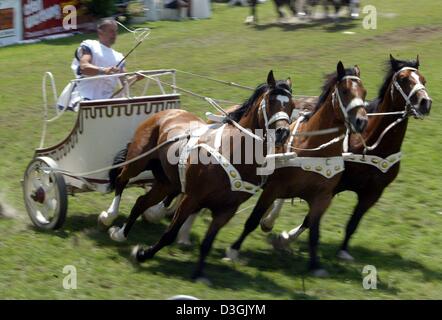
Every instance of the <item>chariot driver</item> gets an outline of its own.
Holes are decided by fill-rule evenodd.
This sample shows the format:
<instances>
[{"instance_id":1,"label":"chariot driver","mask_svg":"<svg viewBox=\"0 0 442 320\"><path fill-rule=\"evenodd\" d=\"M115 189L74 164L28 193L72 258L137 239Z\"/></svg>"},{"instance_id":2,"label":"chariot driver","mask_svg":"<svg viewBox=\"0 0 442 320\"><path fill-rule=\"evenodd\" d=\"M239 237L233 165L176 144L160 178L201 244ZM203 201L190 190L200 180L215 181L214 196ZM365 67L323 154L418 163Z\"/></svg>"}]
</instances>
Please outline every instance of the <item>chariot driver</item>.
<instances>
[{"instance_id":1,"label":"chariot driver","mask_svg":"<svg viewBox=\"0 0 442 320\"><path fill-rule=\"evenodd\" d=\"M125 61L122 62L124 55L111 48L117 39L118 26L115 20L111 19L104 19L98 23L97 28L98 40L86 40L81 43L79 48L75 52L75 56L72 62L71 67L77 79L95 76L105 75L109 75L126 72ZM96 79L84 81L77 81L74 85L66 87L59 99L58 104L61 110L67 104L69 109L77 110L79 101L86 100L90 100L107 99L112 98L115 90L121 81L120 77L104 77Z\"/></svg>"}]
</instances>

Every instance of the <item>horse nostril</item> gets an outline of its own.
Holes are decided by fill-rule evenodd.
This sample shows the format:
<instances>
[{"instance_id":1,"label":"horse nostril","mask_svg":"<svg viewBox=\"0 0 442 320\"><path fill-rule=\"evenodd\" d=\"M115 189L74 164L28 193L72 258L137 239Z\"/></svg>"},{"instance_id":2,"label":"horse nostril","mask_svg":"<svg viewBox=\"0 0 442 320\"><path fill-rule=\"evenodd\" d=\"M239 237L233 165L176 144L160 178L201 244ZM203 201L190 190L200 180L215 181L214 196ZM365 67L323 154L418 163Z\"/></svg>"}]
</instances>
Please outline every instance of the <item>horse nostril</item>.
<instances>
[{"instance_id":1,"label":"horse nostril","mask_svg":"<svg viewBox=\"0 0 442 320\"><path fill-rule=\"evenodd\" d=\"M356 130L359 132L363 132L365 129L368 123L368 120L364 118L359 118L359 116L356 120Z\"/></svg>"},{"instance_id":2,"label":"horse nostril","mask_svg":"<svg viewBox=\"0 0 442 320\"><path fill-rule=\"evenodd\" d=\"M421 113L429 113L431 108L432 102L430 99L422 98L424 99L421 99L419 106Z\"/></svg>"},{"instance_id":3,"label":"horse nostril","mask_svg":"<svg viewBox=\"0 0 442 320\"><path fill-rule=\"evenodd\" d=\"M288 128L282 127L280 127L275 130L276 140L277 143L282 143L286 140L289 135L290 132Z\"/></svg>"}]
</instances>

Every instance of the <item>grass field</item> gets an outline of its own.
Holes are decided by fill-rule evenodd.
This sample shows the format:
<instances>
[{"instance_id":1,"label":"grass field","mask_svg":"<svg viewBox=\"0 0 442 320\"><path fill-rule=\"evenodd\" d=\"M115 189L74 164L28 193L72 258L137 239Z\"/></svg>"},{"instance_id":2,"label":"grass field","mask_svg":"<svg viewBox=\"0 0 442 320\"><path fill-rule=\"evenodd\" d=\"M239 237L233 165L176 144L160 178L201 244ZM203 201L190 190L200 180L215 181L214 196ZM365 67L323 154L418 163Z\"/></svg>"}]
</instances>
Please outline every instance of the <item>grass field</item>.
<instances>
[{"instance_id":1,"label":"grass field","mask_svg":"<svg viewBox=\"0 0 442 320\"><path fill-rule=\"evenodd\" d=\"M292 247L293 252L284 254L273 251L260 229L253 233L243 245L243 255L249 262L234 265L221 261L225 248L237 238L251 209L241 212L220 232L208 260L207 272L213 283L211 287L188 280L198 255L198 245L186 250L174 245L163 250L152 260L139 267L133 266L128 259L131 246L138 243L151 244L156 241L166 226L166 222L153 226L139 220L126 244L117 244L96 228L97 215L109 205L113 195L92 193L70 197L68 217L64 229L54 232L41 232L32 227L24 208L20 180L39 142L42 123L41 77L45 71L53 71L59 90L73 77L69 68L74 50L81 40L95 35L84 35L33 44L0 48L0 200L12 218L0 218L0 298L15 299L164 299L176 294L189 294L205 299L442 299L442 168L439 163L442 152L442 111L440 107L442 80L442 19L442 8L438 0L389 0L372 0L361 3L375 5L378 11L378 29L364 31L360 20L340 24L328 23L298 26L275 23L274 5L268 1L259 6L260 24L255 27L242 24L249 9L214 3L212 19L175 22L158 22L146 24L152 29L151 37L128 59L129 69L174 68L194 72L253 86L265 81L268 70L273 69L277 78L292 77L296 94L318 95L324 74L333 71L339 59L348 66L359 64L369 99L375 96L384 75L383 64L390 52L398 58L408 59L420 54L421 70L428 82L427 87L434 101L431 115L423 121L411 120L403 147L404 157L398 179L387 189L379 203L366 215L351 244L351 250L357 261L353 263L340 262L335 257L347 220L355 202L355 194L346 193L337 197L322 221L320 250L323 264L331 274L329 278L319 279L310 276L305 270L308 259L306 232ZM180 86L217 98L239 101L246 99L248 92L180 74L178 78ZM307 206L296 201L293 207L287 203L274 231L281 231L301 223ZM50 127L48 143L55 142L68 134L74 115L69 115ZM374 265L378 271L379 280L377 290L364 290L362 286L364 265ZM62 286L64 265L75 265L78 273L78 290L65 290ZM211 217L204 213L197 221L191 238L199 245ZM211 108L203 102L183 96L183 107L200 115ZM121 211L126 215L142 189L131 189L124 193ZM135 43L130 34L120 34L115 49L126 53ZM251 207L258 198L254 197L241 207ZM349 30L356 34L343 34Z\"/></svg>"}]
</instances>

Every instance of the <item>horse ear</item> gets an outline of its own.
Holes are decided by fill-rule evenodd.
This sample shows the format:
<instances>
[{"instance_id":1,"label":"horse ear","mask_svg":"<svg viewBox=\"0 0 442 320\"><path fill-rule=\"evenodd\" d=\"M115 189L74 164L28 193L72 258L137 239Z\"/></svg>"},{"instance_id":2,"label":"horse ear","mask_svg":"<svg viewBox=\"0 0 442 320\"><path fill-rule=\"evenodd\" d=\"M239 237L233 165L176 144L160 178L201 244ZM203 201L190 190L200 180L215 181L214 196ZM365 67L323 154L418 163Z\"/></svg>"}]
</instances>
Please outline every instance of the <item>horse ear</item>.
<instances>
[{"instance_id":1,"label":"horse ear","mask_svg":"<svg viewBox=\"0 0 442 320\"><path fill-rule=\"evenodd\" d=\"M270 71L267 78L267 84L272 88L274 88L276 86L276 82L274 78L273 72L271 69Z\"/></svg>"},{"instance_id":2,"label":"horse ear","mask_svg":"<svg viewBox=\"0 0 442 320\"><path fill-rule=\"evenodd\" d=\"M343 64L340 60L337 65L337 71L338 81L340 81L345 75L345 69Z\"/></svg>"},{"instance_id":3,"label":"horse ear","mask_svg":"<svg viewBox=\"0 0 442 320\"><path fill-rule=\"evenodd\" d=\"M290 77L288 79L287 77L286 83L287 81L287 85L290 87L288 88L292 88L292 81Z\"/></svg>"},{"instance_id":4,"label":"horse ear","mask_svg":"<svg viewBox=\"0 0 442 320\"><path fill-rule=\"evenodd\" d=\"M390 53L390 61L392 69L396 71L399 70L399 63Z\"/></svg>"},{"instance_id":5,"label":"horse ear","mask_svg":"<svg viewBox=\"0 0 442 320\"><path fill-rule=\"evenodd\" d=\"M419 59L419 55L417 55L416 60L416 66L418 69L420 64Z\"/></svg>"},{"instance_id":6,"label":"horse ear","mask_svg":"<svg viewBox=\"0 0 442 320\"><path fill-rule=\"evenodd\" d=\"M358 65L355 65L354 68L355 73L357 77L360 77L360 69Z\"/></svg>"}]
</instances>

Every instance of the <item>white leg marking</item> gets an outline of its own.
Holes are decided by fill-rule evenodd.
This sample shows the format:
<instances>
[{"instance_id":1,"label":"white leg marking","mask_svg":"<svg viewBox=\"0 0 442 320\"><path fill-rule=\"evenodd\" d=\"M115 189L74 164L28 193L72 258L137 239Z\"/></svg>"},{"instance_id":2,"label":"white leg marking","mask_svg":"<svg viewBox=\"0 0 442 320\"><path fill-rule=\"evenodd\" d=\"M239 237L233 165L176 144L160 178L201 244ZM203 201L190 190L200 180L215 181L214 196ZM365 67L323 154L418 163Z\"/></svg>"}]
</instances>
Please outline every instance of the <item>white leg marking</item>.
<instances>
[{"instance_id":1,"label":"white leg marking","mask_svg":"<svg viewBox=\"0 0 442 320\"><path fill-rule=\"evenodd\" d=\"M190 240L190 231L193 224L196 218L196 214L192 214L194 215L189 216L185 222L180 229L180 230L177 237L177 243L180 244L184 245L188 245L190 246L192 244Z\"/></svg>"},{"instance_id":2,"label":"white leg marking","mask_svg":"<svg viewBox=\"0 0 442 320\"><path fill-rule=\"evenodd\" d=\"M284 199L278 199L274 201L273 206L266 212L268 212L265 216L261 221L261 225L265 227L267 229L272 229L276 220L278 217L284 203Z\"/></svg>"},{"instance_id":3,"label":"white leg marking","mask_svg":"<svg viewBox=\"0 0 442 320\"><path fill-rule=\"evenodd\" d=\"M340 250L337 255L338 258L346 261L354 261L354 258L347 252L349 251L341 250Z\"/></svg>"},{"instance_id":4,"label":"white leg marking","mask_svg":"<svg viewBox=\"0 0 442 320\"><path fill-rule=\"evenodd\" d=\"M165 206L163 201L161 201L161 202L147 209L143 214L146 221L153 223L157 223L163 218L164 218L167 212L167 208Z\"/></svg>"},{"instance_id":5,"label":"white leg marking","mask_svg":"<svg viewBox=\"0 0 442 320\"><path fill-rule=\"evenodd\" d=\"M286 235L288 240L292 241L298 238L306 229L305 227L302 227L302 225L299 225L299 226L289 231Z\"/></svg>"},{"instance_id":6,"label":"white leg marking","mask_svg":"<svg viewBox=\"0 0 442 320\"><path fill-rule=\"evenodd\" d=\"M232 247L230 247L226 249L226 254L224 258L222 259L225 261L230 261L234 262L239 260L239 251L231 248Z\"/></svg>"},{"instance_id":7,"label":"white leg marking","mask_svg":"<svg viewBox=\"0 0 442 320\"><path fill-rule=\"evenodd\" d=\"M107 211L103 211L99 216L99 220L106 226L110 226L115 219L118 215L119 206L121 198L121 195L117 195L113 200L111 205Z\"/></svg>"},{"instance_id":8,"label":"white leg marking","mask_svg":"<svg viewBox=\"0 0 442 320\"><path fill-rule=\"evenodd\" d=\"M122 228L117 227L115 226L110 228L109 231L108 230L111 239L118 242L124 242L128 239L124 236L124 231L126 224L124 224Z\"/></svg>"}]
</instances>

